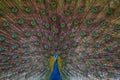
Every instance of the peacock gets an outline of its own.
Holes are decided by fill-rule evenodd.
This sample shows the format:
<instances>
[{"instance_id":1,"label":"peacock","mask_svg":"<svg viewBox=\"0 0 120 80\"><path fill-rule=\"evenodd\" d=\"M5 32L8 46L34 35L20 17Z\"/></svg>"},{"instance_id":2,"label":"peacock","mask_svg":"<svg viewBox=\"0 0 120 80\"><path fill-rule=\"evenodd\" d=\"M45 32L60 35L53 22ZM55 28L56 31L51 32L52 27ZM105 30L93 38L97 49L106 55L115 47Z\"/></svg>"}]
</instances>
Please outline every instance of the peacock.
<instances>
[{"instance_id":1,"label":"peacock","mask_svg":"<svg viewBox=\"0 0 120 80\"><path fill-rule=\"evenodd\" d=\"M0 0L0 80L120 80L120 0Z\"/></svg>"}]
</instances>

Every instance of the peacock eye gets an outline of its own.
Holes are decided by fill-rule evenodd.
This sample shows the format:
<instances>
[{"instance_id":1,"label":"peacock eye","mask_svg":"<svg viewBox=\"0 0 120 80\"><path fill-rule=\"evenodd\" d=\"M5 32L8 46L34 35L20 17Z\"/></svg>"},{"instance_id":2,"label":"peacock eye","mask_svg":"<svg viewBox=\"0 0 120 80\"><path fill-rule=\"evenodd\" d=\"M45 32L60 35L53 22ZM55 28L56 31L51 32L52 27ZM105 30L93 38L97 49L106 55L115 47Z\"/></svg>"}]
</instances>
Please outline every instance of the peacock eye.
<instances>
[{"instance_id":1,"label":"peacock eye","mask_svg":"<svg viewBox=\"0 0 120 80\"><path fill-rule=\"evenodd\" d=\"M0 52L4 51L6 49L4 47L0 46Z\"/></svg>"},{"instance_id":2,"label":"peacock eye","mask_svg":"<svg viewBox=\"0 0 120 80\"><path fill-rule=\"evenodd\" d=\"M26 48L30 45L28 43L24 43L23 46L24 47Z\"/></svg>"},{"instance_id":3,"label":"peacock eye","mask_svg":"<svg viewBox=\"0 0 120 80\"><path fill-rule=\"evenodd\" d=\"M84 32L82 32L80 33L81 37L83 37L87 34Z\"/></svg>"},{"instance_id":4,"label":"peacock eye","mask_svg":"<svg viewBox=\"0 0 120 80\"><path fill-rule=\"evenodd\" d=\"M12 36L13 38L17 38L18 36L17 32L16 34L15 32Z\"/></svg>"},{"instance_id":5,"label":"peacock eye","mask_svg":"<svg viewBox=\"0 0 120 80\"><path fill-rule=\"evenodd\" d=\"M82 59L81 57L77 59L78 61L82 62L83 61L83 57Z\"/></svg>"},{"instance_id":6,"label":"peacock eye","mask_svg":"<svg viewBox=\"0 0 120 80\"><path fill-rule=\"evenodd\" d=\"M28 63L32 61L32 58L27 58L27 61Z\"/></svg>"},{"instance_id":7,"label":"peacock eye","mask_svg":"<svg viewBox=\"0 0 120 80\"><path fill-rule=\"evenodd\" d=\"M108 47L107 49L108 51L112 51L114 49L112 47Z\"/></svg>"},{"instance_id":8,"label":"peacock eye","mask_svg":"<svg viewBox=\"0 0 120 80\"><path fill-rule=\"evenodd\" d=\"M13 59L16 59L18 57L15 53L13 56Z\"/></svg>"},{"instance_id":9,"label":"peacock eye","mask_svg":"<svg viewBox=\"0 0 120 80\"><path fill-rule=\"evenodd\" d=\"M97 12L97 8L93 8L92 11L92 12L96 13Z\"/></svg>"},{"instance_id":10,"label":"peacock eye","mask_svg":"<svg viewBox=\"0 0 120 80\"><path fill-rule=\"evenodd\" d=\"M39 42L35 42L34 45L36 46L40 46L40 43Z\"/></svg>"},{"instance_id":11,"label":"peacock eye","mask_svg":"<svg viewBox=\"0 0 120 80\"><path fill-rule=\"evenodd\" d=\"M107 10L107 14L110 14L108 15L112 14L112 10L110 8L108 9Z\"/></svg>"},{"instance_id":12,"label":"peacock eye","mask_svg":"<svg viewBox=\"0 0 120 80\"><path fill-rule=\"evenodd\" d=\"M107 40L111 39L110 38L110 35L106 35L105 38Z\"/></svg>"},{"instance_id":13,"label":"peacock eye","mask_svg":"<svg viewBox=\"0 0 120 80\"><path fill-rule=\"evenodd\" d=\"M50 28L50 24L48 23L46 23L45 26L46 29L49 29Z\"/></svg>"},{"instance_id":14,"label":"peacock eye","mask_svg":"<svg viewBox=\"0 0 120 80\"><path fill-rule=\"evenodd\" d=\"M60 37L60 38L61 43L64 39L63 37Z\"/></svg>"},{"instance_id":15,"label":"peacock eye","mask_svg":"<svg viewBox=\"0 0 120 80\"><path fill-rule=\"evenodd\" d=\"M30 53L29 49L28 51L27 49L24 53L25 55L29 55Z\"/></svg>"},{"instance_id":16,"label":"peacock eye","mask_svg":"<svg viewBox=\"0 0 120 80\"><path fill-rule=\"evenodd\" d=\"M0 36L0 41L5 41L6 39L4 36Z\"/></svg>"},{"instance_id":17,"label":"peacock eye","mask_svg":"<svg viewBox=\"0 0 120 80\"><path fill-rule=\"evenodd\" d=\"M22 25L23 23L24 25L24 20L20 19L18 22L18 24Z\"/></svg>"},{"instance_id":18,"label":"peacock eye","mask_svg":"<svg viewBox=\"0 0 120 80\"><path fill-rule=\"evenodd\" d=\"M5 63L8 59L8 57L4 57L3 59L2 57L2 62Z\"/></svg>"},{"instance_id":19,"label":"peacock eye","mask_svg":"<svg viewBox=\"0 0 120 80\"><path fill-rule=\"evenodd\" d=\"M92 24L92 20L90 19L88 19L87 22L88 25L91 25Z\"/></svg>"},{"instance_id":20,"label":"peacock eye","mask_svg":"<svg viewBox=\"0 0 120 80\"><path fill-rule=\"evenodd\" d=\"M61 57L64 58L67 56L64 54L62 54Z\"/></svg>"},{"instance_id":21,"label":"peacock eye","mask_svg":"<svg viewBox=\"0 0 120 80\"><path fill-rule=\"evenodd\" d=\"M79 23L79 21L77 20L75 20L73 21L74 25L78 25Z\"/></svg>"},{"instance_id":22,"label":"peacock eye","mask_svg":"<svg viewBox=\"0 0 120 80\"><path fill-rule=\"evenodd\" d=\"M106 60L110 60L110 56L109 55L105 55L104 57Z\"/></svg>"},{"instance_id":23,"label":"peacock eye","mask_svg":"<svg viewBox=\"0 0 120 80\"><path fill-rule=\"evenodd\" d=\"M97 70L96 72L94 72L95 77L96 76L99 76L99 74Z\"/></svg>"},{"instance_id":24,"label":"peacock eye","mask_svg":"<svg viewBox=\"0 0 120 80\"><path fill-rule=\"evenodd\" d=\"M9 27L9 22L7 21L5 21L4 24L5 27Z\"/></svg>"},{"instance_id":25,"label":"peacock eye","mask_svg":"<svg viewBox=\"0 0 120 80\"><path fill-rule=\"evenodd\" d=\"M58 43L56 41L54 44L54 47L58 47Z\"/></svg>"},{"instance_id":26,"label":"peacock eye","mask_svg":"<svg viewBox=\"0 0 120 80\"><path fill-rule=\"evenodd\" d=\"M35 55L39 55L41 53L39 51L35 51L34 53Z\"/></svg>"},{"instance_id":27,"label":"peacock eye","mask_svg":"<svg viewBox=\"0 0 120 80\"><path fill-rule=\"evenodd\" d=\"M93 57L97 57L98 56L96 52L95 54L94 52Z\"/></svg>"},{"instance_id":28,"label":"peacock eye","mask_svg":"<svg viewBox=\"0 0 120 80\"><path fill-rule=\"evenodd\" d=\"M18 9L17 8L13 8L12 11L13 13L17 13L18 11Z\"/></svg>"},{"instance_id":29,"label":"peacock eye","mask_svg":"<svg viewBox=\"0 0 120 80\"><path fill-rule=\"evenodd\" d=\"M16 45L15 43L13 46L12 44L12 49L17 49L18 47L17 43Z\"/></svg>"},{"instance_id":30,"label":"peacock eye","mask_svg":"<svg viewBox=\"0 0 120 80\"><path fill-rule=\"evenodd\" d=\"M120 66L118 63L115 63L114 66L115 68L119 68Z\"/></svg>"},{"instance_id":31,"label":"peacock eye","mask_svg":"<svg viewBox=\"0 0 120 80\"><path fill-rule=\"evenodd\" d=\"M119 25L115 25L114 28L115 30L119 30L120 28L120 26Z\"/></svg>"},{"instance_id":32,"label":"peacock eye","mask_svg":"<svg viewBox=\"0 0 120 80\"><path fill-rule=\"evenodd\" d=\"M66 2L70 3L72 1L70 0L66 0Z\"/></svg>"},{"instance_id":33,"label":"peacock eye","mask_svg":"<svg viewBox=\"0 0 120 80\"><path fill-rule=\"evenodd\" d=\"M99 66L100 68L104 68L104 64L102 62Z\"/></svg>"},{"instance_id":34,"label":"peacock eye","mask_svg":"<svg viewBox=\"0 0 120 80\"><path fill-rule=\"evenodd\" d=\"M93 37L97 37L98 35L95 31L93 34Z\"/></svg>"},{"instance_id":35,"label":"peacock eye","mask_svg":"<svg viewBox=\"0 0 120 80\"><path fill-rule=\"evenodd\" d=\"M45 66L48 66L49 64L49 62L45 62ZM49 56L48 55L48 57L49 57Z\"/></svg>"},{"instance_id":36,"label":"peacock eye","mask_svg":"<svg viewBox=\"0 0 120 80\"><path fill-rule=\"evenodd\" d=\"M56 15L55 17L54 15L52 18L52 21L56 21L57 19Z\"/></svg>"},{"instance_id":37,"label":"peacock eye","mask_svg":"<svg viewBox=\"0 0 120 80\"><path fill-rule=\"evenodd\" d=\"M31 24L32 26L36 26L36 22L34 21L32 21Z\"/></svg>"},{"instance_id":38,"label":"peacock eye","mask_svg":"<svg viewBox=\"0 0 120 80\"><path fill-rule=\"evenodd\" d=\"M65 12L65 13L67 16L70 15L71 12L68 10L66 11Z\"/></svg>"},{"instance_id":39,"label":"peacock eye","mask_svg":"<svg viewBox=\"0 0 120 80\"><path fill-rule=\"evenodd\" d=\"M75 52L71 52L70 54L71 56L75 56L77 54Z\"/></svg>"},{"instance_id":40,"label":"peacock eye","mask_svg":"<svg viewBox=\"0 0 120 80\"><path fill-rule=\"evenodd\" d=\"M60 30L57 29L53 30L53 33L59 33L59 31Z\"/></svg>"},{"instance_id":41,"label":"peacock eye","mask_svg":"<svg viewBox=\"0 0 120 80\"><path fill-rule=\"evenodd\" d=\"M44 35L41 33L37 33L38 38L39 37L42 37Z\"/></svg>"},{"instance_id":42,"label":"peacock eye","mask_svg":"<svg viewBox=\"0 0 120 80\"><path fill-rule=\"evenodd\" d=\"M72 46L72 47L76 47L77 45L77 43L73 43Z\"/></svg>"},{"instance_id":43,"label":"peacock eye","mask_svg":"<svg viewBox=\"0 0 120 80\"><path fill-rule=\"evenodd\" d=\"M44 49L49 49L49 46L47 45L43 46L46 48Z\"/></svg>"},{"instance_id":44,"label":"peacock eye","mask_svg":"<svg viewBox=\"0 0 120 80\"><path fill-rule=\"evenodd\" d=\"M38 0L40 3L44 1L42 0Z\"/></svg>"},{"instance_id":45,"label":"peacock eye","mask_svg":"<svg viewBox=\"0 0 120 80\"><path fill-rule=\"evenodd\" d=\"M2 13L4 12L0 10L0 15L4 14Z\"/></svg>"},{"instance_id":46,"label":"peacock eye","mask_svg":"<svg viewBox=\"0 0 120 80\"><path fill-rule=\"evenodd\" d=\"M95 61L93 61L88 62L92 65L96 64L93 62Z\"/></svg>"},{"instance_id":47,"label":"peacock eye","mask_svg":"<svg viewBox=\"0 0 120 80\"><path fill-rule=\"evenodd\" d=\"M26 38L27 37L31 37L31 33L30 32L26 32L28 33L25 33Z\"/></svg>"},{"instance_id":48,"label":"peacock eye","mask_svg":"<svg viewBox=\"0 0 120 80\"><path fill-rule=\"evenodd\" d=\"M111 78L112 74L113 76L113 72L109 71L108 74Z\"/></svg>"},{"instance_id":49,"label":"peacock eye","mask_svg":"<svg viewBox=\"0 0 120 80\"><path fill-rule=\"evenodd\" d=\"M50 55L46 53L45 56L46 57L48 58L49 56Z\"/></svg>"},{"instance_id":50,"label":"peacock eye","mask_svg":"<svg viewBox=\"0 0 120 80\"><path fill-rule=\"evenodd\" d=\"M40 12L43 16L44 14L45 16L46 12L45 10L41 10Z\"/></svg>"},{"instance_id":51,"label":"peacock eye","mask_svg":"<svg viewBox=\"0 0 120 80\"><path fill-rule=\"evenodd\" d=\"M64 44L63 49L66 50L67 48L66 44L65 46Z\"/></svg>"},{"instance_id":52,"label":"peacock eye","mask_svg":"<svg viewBox=\"0 0 120 80\"><path fill-rule=\"evenodd\" d=\"M31 8L26 8L26 12L29 13L31 12Z\"/></svg>"},{"instance_id":53,"label":"peacock eye","mask_svg":"<svg viewBox=\"0 0 120 80\"><path fill-rule=\"evenodd\" d=\"M49 41L52 41L53 39L50 35L49 37Z\"/></svg>"},{"instance_id":54,"label":"peacock eye","mask_svg":"<svg viewBox=\"0 0 120 80\"><path fill-rule=\"evenodd\" d=\"M55 8L57 5L55 2L52 2L51 5L51 7Z\"/></svg>"},{"instance_id":55,"label":"peacock eye","mask_svg":"<svg viewBox=\"0 0 120 80\"><path fill-rule=\"evenodd\" d=\"M83 46L86 47L88 46L88 43L83 43Z\"/></svg>"},{"instance_id":56,"label":"peacock eye","mask_svg":"<svg viewBox=\"0 0 120 80\"><path fill-rule=\"evenodd\" d=\"M103 21L99 24L103 27L103 25L104 27L106 23Z\"/></svg>"},{"instance_id":57,"label":"peacock eye","mask_svg":"<svg viewBox=\"0 0 120 80\"><path fill-rule=\"evenodd\" d=\"M75 36L72 32L69 36L71 37L71 38Z\"/></svg>"},{"instance_id":58,"label":"peacock eye","mask_svg":"<svg viewBox=\"0 0 120 80\"><path fill-rule=\"evenodd\" d=\"M60 25L63 29L65 27L65 23L61 23Z\"/></svg>"},{"instance_id":59,"label":"peacock eye","mask_svg":"<svg viewBox=\"0 0 120 80\"><path fill-rule=\"evenodd\" d=\"M83 8L79 8L79 12L83 12L84 11Z\"/></svg>"},{"instance_id":60,"label":"peacock eye","mask_svg":"<svg viewBox=\"0 0 120 80\"><path fill-rule=\"evenodd\" d=\"M95 46L96 47L98 48L100 45L99 43L96 43Z\"/></svg>"},{"instance_id":61,"label":"peacock eye","mask_svg":"<svg viewBox=\"0 0 120 80\"><path fill-rule=\"evenodd\" d=\"M85 76L86 74L86 72L80 72L80 74Z\"/></svg>"}]
</instances>

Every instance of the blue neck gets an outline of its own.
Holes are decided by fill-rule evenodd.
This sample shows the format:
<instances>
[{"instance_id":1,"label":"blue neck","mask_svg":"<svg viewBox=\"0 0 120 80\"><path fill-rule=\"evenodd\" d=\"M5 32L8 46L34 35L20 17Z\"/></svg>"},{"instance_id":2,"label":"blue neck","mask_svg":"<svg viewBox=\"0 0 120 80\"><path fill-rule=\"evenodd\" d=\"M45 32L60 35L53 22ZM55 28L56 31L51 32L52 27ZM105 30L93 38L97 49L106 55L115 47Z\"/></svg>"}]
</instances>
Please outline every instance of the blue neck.
<instances>
[{"instance_id":1,"label":"blue neck","mask_svg":"<svg viewBox=\"0 0 120 80\"><path fill-rule=\"evenodd\" d=\"M51 75L50 80L62 80L60 74L58 67L58 64L57 59L54 64L54 66L53 71Z\"/></svg>"}]
</instances>

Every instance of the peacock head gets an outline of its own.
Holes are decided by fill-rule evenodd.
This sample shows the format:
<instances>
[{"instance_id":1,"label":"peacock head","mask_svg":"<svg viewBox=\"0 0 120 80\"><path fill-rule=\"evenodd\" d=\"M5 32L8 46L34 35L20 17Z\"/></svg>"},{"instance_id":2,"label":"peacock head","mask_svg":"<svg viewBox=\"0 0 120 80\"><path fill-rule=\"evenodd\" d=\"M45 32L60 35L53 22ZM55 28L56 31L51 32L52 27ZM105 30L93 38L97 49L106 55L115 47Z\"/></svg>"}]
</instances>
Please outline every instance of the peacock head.
<instances>
[{"instance_id":1,"label":"peacock head","mask_svg":"<svg viewBox=\"0 0 120 80\"><path fill-rule=\"evenodd\" d=\"M58 53L54 53L54 55L55 61L56 61L58 57Z\"/></svg>"}]
</instances>

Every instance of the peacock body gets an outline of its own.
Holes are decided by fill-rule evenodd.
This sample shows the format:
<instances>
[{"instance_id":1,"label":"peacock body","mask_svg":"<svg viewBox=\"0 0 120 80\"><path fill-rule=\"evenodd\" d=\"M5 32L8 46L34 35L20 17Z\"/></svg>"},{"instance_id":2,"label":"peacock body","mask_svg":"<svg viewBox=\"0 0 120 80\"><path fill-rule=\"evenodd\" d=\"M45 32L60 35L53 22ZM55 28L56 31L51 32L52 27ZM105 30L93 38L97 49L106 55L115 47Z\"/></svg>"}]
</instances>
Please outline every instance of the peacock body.
<instances>
[{"instance_id":1,"label":"peacock body","mask_svg":"<svg viewBox=\"0 0 120 80\"><path fill-rule=\"evenodd\" d=\"M120 0L0 0L0 80L120 80Z\"/></svg>"}]
</instances>

